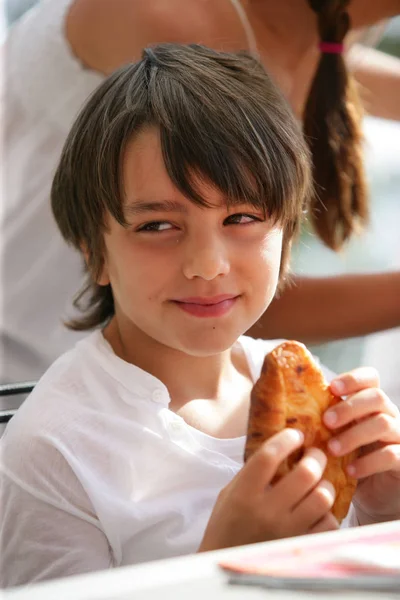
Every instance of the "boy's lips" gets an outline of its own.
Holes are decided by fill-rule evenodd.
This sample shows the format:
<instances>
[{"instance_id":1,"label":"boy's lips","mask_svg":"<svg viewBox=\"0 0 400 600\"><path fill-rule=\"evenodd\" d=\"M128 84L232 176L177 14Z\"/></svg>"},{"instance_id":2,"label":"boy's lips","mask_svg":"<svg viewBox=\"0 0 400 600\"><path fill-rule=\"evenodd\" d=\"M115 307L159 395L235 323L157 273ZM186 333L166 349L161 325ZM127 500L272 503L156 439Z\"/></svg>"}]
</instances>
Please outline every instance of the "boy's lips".
<instances>
[{"instance_id":1,"label":"boy's lips","mask_svg":"<svg viewBox=\"0 0 400 600\"><path fill-rule=\"evenodd\" d=\"M221 295L205 297L189 297L176 299L173 301L187 304L210 305L217 304L226 300L229 300L238 297L238 294L221 294Z\"/></svg>"},{"instance_id":2,"label":"boy's lips","mask_svg":"<svg viewBox=\"0 0 400 600\"><path fill-rule=\"evenodd\" d=\"M177 300L173 300L174 303L185 312L198 317L217 317L222 316L228 312L232 308L239 296L239 295L226 294L210 297L188 297Z\"/></svg>"}]
</instances>

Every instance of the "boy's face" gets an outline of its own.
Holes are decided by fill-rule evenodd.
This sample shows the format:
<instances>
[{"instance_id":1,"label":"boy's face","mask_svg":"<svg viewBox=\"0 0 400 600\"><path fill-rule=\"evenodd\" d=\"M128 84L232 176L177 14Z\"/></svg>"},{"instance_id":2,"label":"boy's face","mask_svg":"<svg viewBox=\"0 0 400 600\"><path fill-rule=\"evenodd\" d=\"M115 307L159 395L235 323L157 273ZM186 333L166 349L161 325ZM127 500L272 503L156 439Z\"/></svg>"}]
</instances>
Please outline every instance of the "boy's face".
<instances>
[{"instance_id":1,"label":"boy's face","mask_svg":"<svg viewBox=\"0 0 400 600\"><path fill-rule=\"evenodd\" d=\"M98 283L111 284L115 303L115 316L120 334L141 343L155 343L195 356L211 355L227 349L258 320L272 299L278 282L282 241L282 229L263 218L262 211L246 204L228 209L219 191L200 181L198 188L203 197L212 204L212 208L203 208L186 199L174 186L166 171L162 157L158 131L154 129L145 129L128 146L123 167L125 194L124 211L129 227L125 228L109 215L107 219L108 230L105 234L105 257L103 271Z\"/></svg>"}]
</instances>

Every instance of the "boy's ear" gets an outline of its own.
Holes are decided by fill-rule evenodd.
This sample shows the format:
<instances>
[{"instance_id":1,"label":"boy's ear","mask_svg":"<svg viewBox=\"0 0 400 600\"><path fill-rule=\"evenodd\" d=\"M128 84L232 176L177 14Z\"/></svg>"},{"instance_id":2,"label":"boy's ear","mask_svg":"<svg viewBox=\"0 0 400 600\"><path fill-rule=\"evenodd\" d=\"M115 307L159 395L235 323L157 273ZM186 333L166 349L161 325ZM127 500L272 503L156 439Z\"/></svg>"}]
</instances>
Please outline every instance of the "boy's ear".
<instances>
[{"instance_id":1,"label":"boy's ear","mask_svg":"<svg viewBox=\"0 0 400 600\"><path fill-rule=\"evenodd\" d=\"M96 283L101 286L106 286L110 284L110 279L108 273L108 269L106 264L104 260L103 263L99 276L96 279Z\"/></svg>"},{"instance_id":2,"label":"boy's ear","mask_svg":"<svg viewBox=\"0 0 400 600\"><path fill-rule=\"evenodd\" d=\"M94 278L96 283L101 286L105 286L110 284L110 281L108 273L108 269L105 258L103 260L102 266L98 277ZM90 257L89 251L85 243L81 242L80 247L81 251L84 257L85 262L89 272L91 272L90 263L89 259Z\"/></svg>"}]
</instances>

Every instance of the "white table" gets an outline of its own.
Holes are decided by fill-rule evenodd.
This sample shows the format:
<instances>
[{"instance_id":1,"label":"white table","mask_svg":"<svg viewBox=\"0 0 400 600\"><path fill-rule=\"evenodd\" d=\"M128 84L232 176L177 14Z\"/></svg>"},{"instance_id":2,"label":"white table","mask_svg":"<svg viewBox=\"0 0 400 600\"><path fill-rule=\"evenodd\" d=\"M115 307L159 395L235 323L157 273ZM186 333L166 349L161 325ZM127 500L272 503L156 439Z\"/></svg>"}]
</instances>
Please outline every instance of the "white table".
<instances>
[{"instance_id":1,"label":"white table","mask_svg":"<svg viewBox=\"0 0 400 600\"><path fill-rule=\"evenodd\" d=\"M266 600L300 600L328 598L332 600L339 598L353 600L383 600L400 597L400 587L398 594L379 592L374 593L342 591L316 592L305 592L281 590L267 590L259 588L229 585L227 576L218 566L219 560L238 556L242 553L254 552L257 547L262 548L267 545L269 549L291 548L301 540L301 547L311 546L316 542L332 539L339 539L345 544L353 538L358 528L352 528L329 533L293 538L249 546L176 558L72 577L10 589L0 593L1 600L215 600ZM386 523L366 527L370 532L383 533L391 530L394 524Z\"/></svg>"}]
</instances>

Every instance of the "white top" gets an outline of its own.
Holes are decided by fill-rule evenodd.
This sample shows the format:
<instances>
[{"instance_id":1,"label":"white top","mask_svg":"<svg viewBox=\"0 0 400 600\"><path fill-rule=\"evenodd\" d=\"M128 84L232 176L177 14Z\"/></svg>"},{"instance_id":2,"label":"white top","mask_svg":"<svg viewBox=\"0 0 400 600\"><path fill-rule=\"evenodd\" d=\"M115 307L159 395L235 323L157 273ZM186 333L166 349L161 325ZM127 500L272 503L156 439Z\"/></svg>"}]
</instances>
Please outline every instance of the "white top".
<instances>
[{"instance_id":1,"label":"white top","mask_svg":"<svg viewBox=\"0 0 400 600\"><path fill-rule=\"evenodd\" d=\"M0 201L0 279L3 284L0 299L0 382L13 382L38 379L58 356L72 346L83 335L67 330L63 325L62 320L72 316L72 298L82 286L82 261L78 254L64 243L53 218L50 205L50 186L66 136L77 114L87 98L104 79L102 75L86 68L73 56L65 36L64 20L72 0L43 0L12 27L4 48L5 62L4 84L1 112L4 116L2 194ZM252 52L257 53L254 35L245 13L238 0L230 0L242 23Z\"/></svg>"},{"instance_id":2,"label":"white top","mask_svg":"<svg viewBox=\"0 0 400 600\"><path fill-rule=\"evenodd\" d=\"M39 378L53 361L80 338L62 325L73 296L81 286L82 266L80 256L64 243L52 216L49 197L52 178L67 134L84 101L103 79L100 75L84 68L73 56L64 36L64 16L72 0L43 0L13 26L3 49L5 61L1 114L4 118L3 139L2 180L0 206L0 278L2 283L0 295L0 381L12 382Z\"/></svg>"},{"instance_id":3,"label":"white top","mask_svg":"<svg viewBox=\"0 0 400 600\"><path fill-rule=\"evenodd\" d=\"M82 341L53 364L9 424L1 441L3 485L1 536L3 585L8 586L43 579L191 553L197 550L218 494L242 467L245 438L221 439L212 437L192 427L168 408L170 398L167 388L157 378L117 357L98 330ZM264 341L242 336L239 341L246 355L254 381L258 378L264 357L279 341Z\"/></svg>"}]
</instances>

